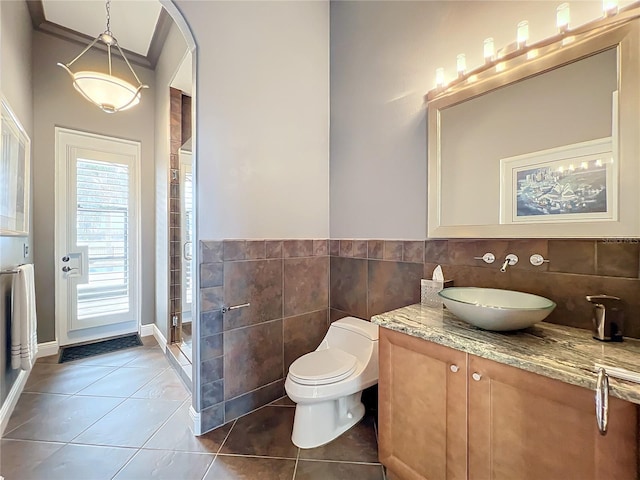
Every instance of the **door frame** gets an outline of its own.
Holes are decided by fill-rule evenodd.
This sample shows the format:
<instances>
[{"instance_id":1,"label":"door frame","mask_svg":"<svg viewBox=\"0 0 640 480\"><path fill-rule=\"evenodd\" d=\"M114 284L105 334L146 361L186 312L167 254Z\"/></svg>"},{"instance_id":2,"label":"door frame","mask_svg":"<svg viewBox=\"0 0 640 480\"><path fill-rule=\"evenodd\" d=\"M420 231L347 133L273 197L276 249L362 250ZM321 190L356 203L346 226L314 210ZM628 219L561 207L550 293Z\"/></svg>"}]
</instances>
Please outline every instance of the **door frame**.
<instances>
[{"instance_id":1,"label":"door frame","mask_svg":"<svg viewBox=\"0 0 640 480\"><path fill-rule=\"evenodd\" d=\"M68 309L64 308L59 301L61 285L60 273L62 265L61 258L67 252L63 250L62 240L66 233L63 229L60 219L60 209L64 203L66 217L66 195L61 203L61 173L67 170L67 161L68 157L66 147L64 150L60 139L62 135L69 134L90 139L114 142L136 148L135 171L135 178L133 184L133 193L135 197L136 214L133 222L136 231L135 236L136 253L134 263L137 273L136 285L132 287L137 298L135 311L136 319L136 332L140 333L142 317L142 294L141 275L142 271L141 258L141 181L140 169L141 165L141 142L137 141L56 126L54 129L55 135L54 224L54 235L55 306L54 313L56 340L60 346L82 343L95 340L80 339L76 342L69 338L68 332L63 330L68 324L61 321L62 315L66 313ZM115 328L102 339L110 338L129 333L130 329ZM65 342L64 338L71 341Z\"/></svg>"}]
</instances>

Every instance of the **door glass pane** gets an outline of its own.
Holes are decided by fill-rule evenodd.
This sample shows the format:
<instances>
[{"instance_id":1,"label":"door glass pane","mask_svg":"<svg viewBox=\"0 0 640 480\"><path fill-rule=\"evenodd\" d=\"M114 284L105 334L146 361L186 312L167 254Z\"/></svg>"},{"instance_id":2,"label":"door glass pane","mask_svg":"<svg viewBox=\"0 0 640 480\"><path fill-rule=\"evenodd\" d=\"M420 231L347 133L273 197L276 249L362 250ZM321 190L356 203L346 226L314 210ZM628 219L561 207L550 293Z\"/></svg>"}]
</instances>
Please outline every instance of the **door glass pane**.
<instances>
[{"instance_id":1,"label":"door glass pane","mask_svg":"<svg viewBox=\"0 0 640 480\"><path fill-rule=\"evenodd\" d=\"M129 167L125 165L85 159L78 159L76 172L77 202L77 246L88 246L88 283L77 285L77 319L85 319L102 315L127 313L130 309L129 260L128 250L129 238Z\"/></svg>"},{"instance_id":2,"label":"door glass pane","mask_svg":"<svg viewBox=\"0 0 640 480\"><path fill-rule=\"evenodd\" d=\"M187 253L189 259L183 258L183 264L185 272L185 298L184 303L190 308L192 301L192 266L193 224L192 173L193 172L189 171L184 175L184 199L185 231L183 233L185 237L184 242L187 243Z\"/></svg>"}]
</instances>

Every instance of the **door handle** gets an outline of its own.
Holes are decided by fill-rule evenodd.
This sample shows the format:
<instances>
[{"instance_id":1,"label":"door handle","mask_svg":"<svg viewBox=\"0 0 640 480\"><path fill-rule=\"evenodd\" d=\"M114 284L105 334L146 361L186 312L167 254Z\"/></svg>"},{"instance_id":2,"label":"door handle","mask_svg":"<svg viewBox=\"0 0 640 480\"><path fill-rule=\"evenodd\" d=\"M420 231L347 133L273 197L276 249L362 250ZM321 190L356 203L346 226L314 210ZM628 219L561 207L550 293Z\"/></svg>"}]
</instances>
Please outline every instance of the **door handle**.
<instances>
[{"instance_id":1,"label":"door handle","mask_svg":"<svg viewBox=\"0 0 640 480\"><path fill-rule=\"evenodd\" d=\"M78 270L78 268L72 268L66 265L62 267L62 271L65 273L68 273L74 270Z\"/></svg>"},{"instance_id":2,"label":"door handle","mask_svg":"<svg viewBox=\"0 0 640 480\"><path fill-rule=\"evenodd\" d=\"M191 241L187 241L189 242L185 242L183 246L183 255L186 260L192 260L192 256L190 253L190 251L192 243Z\"/></svg>"}]
</instances>

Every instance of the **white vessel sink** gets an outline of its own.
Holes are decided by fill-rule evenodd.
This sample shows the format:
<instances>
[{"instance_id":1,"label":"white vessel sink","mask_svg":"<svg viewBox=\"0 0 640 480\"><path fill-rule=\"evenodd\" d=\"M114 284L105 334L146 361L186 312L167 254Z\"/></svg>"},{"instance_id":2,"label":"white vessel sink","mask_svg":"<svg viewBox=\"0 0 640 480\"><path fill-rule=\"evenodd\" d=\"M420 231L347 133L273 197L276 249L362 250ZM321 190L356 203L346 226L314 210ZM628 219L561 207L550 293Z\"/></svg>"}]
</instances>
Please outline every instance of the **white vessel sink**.
<instances>
[{"instance_id":1,"label":"white vessel sink","mask_svg":"<svg viewBox=\"0 0 640 480\"><path fill-rule=\"evenodd\" d=\"M499 331L508 331L526 328L545 319L557 305L547 298L531 294L508 290L470 287L450 287L442 290L439 294L447 308L455 315L461 319L473 325L486 330Z\"/></svg>"}]
</instances>

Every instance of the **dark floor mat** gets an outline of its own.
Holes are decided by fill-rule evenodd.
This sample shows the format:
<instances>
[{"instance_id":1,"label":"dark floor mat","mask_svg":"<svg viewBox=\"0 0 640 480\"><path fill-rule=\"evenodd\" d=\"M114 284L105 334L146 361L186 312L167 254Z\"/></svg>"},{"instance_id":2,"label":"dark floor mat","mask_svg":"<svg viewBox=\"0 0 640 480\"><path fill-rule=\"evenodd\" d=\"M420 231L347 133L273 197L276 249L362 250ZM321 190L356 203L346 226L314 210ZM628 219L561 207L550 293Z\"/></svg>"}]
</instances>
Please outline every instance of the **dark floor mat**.
<instances>
[{"instance_id":1,"label":"dark floor mat","mask_svg":"<svg viewBox=\"0 0 640 480\"><path fill-rule=\"evenodd\" d=\"M142 345L142 342L137 333L125 336L111 339L89 344L67 347L63 347L60 354L58 363L62 363L88 357L93 356Z\"/></svg>"}]
</instances>

